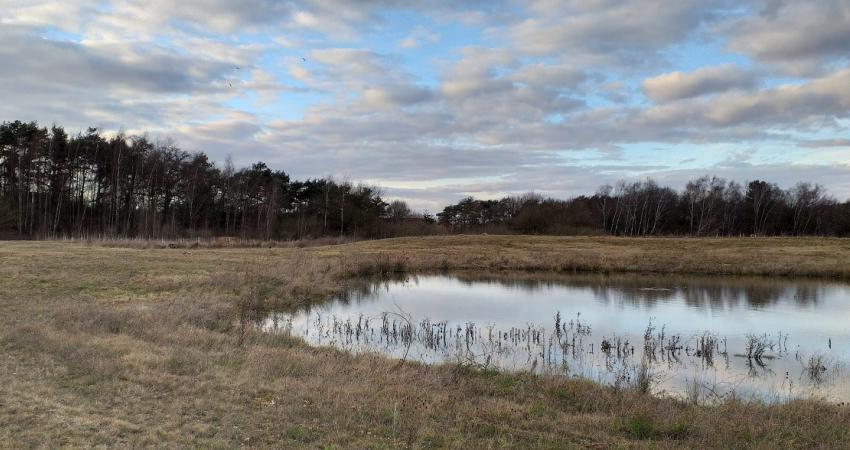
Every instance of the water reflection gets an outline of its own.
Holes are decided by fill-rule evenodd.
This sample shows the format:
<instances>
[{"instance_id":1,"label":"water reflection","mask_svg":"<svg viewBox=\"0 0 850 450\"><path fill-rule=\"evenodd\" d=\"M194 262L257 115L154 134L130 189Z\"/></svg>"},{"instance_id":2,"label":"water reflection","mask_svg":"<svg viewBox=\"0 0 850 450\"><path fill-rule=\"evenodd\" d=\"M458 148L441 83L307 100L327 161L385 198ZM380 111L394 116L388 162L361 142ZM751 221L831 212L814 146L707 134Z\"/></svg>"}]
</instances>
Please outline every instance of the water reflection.
<instances>
[{"instance_id":1,"label":"water reflection","mask_svg":"<svg viewBox=\"0 0 850 450\"><path fill-rule=\"evenodd\" d=\"M543 279L530 274L514 274L510 276L500 274L460 273L451 275L459 284L469 287L476 285L496 285L502 288L528 293L568 285L574 288L585 288L590 290L598 301L639 306L651 306L659 302L682 300L691 307L718 309L732 309L745 305L751 308L768 307L777 303L791 301L800 306L816 305L823 293L830 285L818 280L791 281L757 277L707 277L647 274L639 276L626 274L608 275L595 274L553 275ZM365 279L353 285L350 291L335 300L342 302L359 301L365 299L371 301L376 294L398 284L410 284L416 286L422 276L398 274L389 278ZM425 275L426 279L436 275Z\"/></svg>"},{"instance_id":2,"label":"water reflection","mask_svg":"<svg viewBox=\"0 0 850 450\"><path fill-rule=\"evenodd\" d=\"M565 275L543 278L531 273L495 277L479 273L455 273L450 276L436 274L363 281L331 302L292 314L271 314L262 325L270 331L298 334L315 345L333 345L355 352L379 352L395 357L431 363L448 361L495 367L506 370L529 370L585 377L612 384L632 383L650 373L655 391L676 395L700 396L704 401L716 401L731 396L755 396L766 400L811 397L840 401L850 400L850 384L842 369L849 356L850 330L845 322L850 315L850 286L814 280L785 280L745 277L704 277L641 275Z\"/></svg>"}]
</instances>

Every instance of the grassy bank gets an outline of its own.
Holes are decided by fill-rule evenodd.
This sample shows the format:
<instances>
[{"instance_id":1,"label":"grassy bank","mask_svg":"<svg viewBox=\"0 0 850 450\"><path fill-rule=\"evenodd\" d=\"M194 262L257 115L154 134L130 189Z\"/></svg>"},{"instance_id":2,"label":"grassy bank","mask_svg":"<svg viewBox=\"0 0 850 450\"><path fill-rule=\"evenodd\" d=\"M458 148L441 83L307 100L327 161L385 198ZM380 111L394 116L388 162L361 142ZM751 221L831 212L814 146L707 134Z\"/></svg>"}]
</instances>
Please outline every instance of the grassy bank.
<instances>
[{"instance_id":1,"label":"grassy bank","mask_svg":"<svg viewBox=\"0 0 850 450\"><path fill-rule=\"evenodd\" d=\"M239 317L259 307L291 308L345 289L353 276L396 270L468 269L573 271L578 270L800 275L850 279L850 239L642 239L491 236L445 236L386 240L307 248L129 248L80 243L0 242L0 447L146 446L366 448L423 447L844 447L850 446L850 407L803 401L775 406L736 401L710 407L648 396L633 390L605 387L590 382L524 374L503 374L456 366L428 367L308 347L297 339L262 334L240 326Z\"/></svg>"}]
</instances>

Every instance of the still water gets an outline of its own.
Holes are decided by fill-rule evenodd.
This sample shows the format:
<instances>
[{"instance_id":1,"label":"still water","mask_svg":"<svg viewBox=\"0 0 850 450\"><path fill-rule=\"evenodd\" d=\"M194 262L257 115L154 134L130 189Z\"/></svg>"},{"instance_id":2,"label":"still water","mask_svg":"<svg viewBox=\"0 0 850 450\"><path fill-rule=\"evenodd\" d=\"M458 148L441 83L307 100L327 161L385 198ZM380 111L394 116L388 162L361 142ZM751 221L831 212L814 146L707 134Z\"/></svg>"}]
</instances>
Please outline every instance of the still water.
<instances>
[{"instance_id":1,"label":"still water","mask_svg":"<svg viewBox=\"0 0 850 450\"><path fill-rule=\"evenodd\" d=\"M302 336L310 344L336 346L352 352L377 352L388 356L429 363L450 362L504 370L524 370L586 378L624 387L635 383L648 372L654 394L696 398L703 402L716 402L731 397L777 401L812 397L834 402L850 402L850 285L823 281L759 278L634 275L578 275L547 277L523 274L512 277L462 273L451 275L421 275L381 281L363 281L363 285L326 303L293 313L273 313L261 324L266 330Z\"/></svg>"}]
</instances>

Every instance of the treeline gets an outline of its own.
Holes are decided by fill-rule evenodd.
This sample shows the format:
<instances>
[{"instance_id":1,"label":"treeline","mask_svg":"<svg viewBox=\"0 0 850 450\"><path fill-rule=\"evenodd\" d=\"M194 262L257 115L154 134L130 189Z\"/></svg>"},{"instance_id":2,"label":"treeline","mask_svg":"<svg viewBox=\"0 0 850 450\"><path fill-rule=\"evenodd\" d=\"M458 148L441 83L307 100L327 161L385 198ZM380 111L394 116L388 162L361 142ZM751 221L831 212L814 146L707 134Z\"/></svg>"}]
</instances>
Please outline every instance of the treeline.
<instances>
[{"instance_id":1,"label":"treeline","mask_svg":"<svg viewBox=\"0 0 850 450\"><path fill-rule=\"evenodd\" d=\"M375 187L325 179L298 181L259 162L247 168L237 169L229 161L220 169L204 153L183 151L171 142L152 141L144 137L119 135L107 138L92 127L85 133L69 136L62 127L41 127L36 124L17 121L0 124L0 230L30 237L90 237L94 236L164 238L226 235L258 239L297 239L324 236L341 236L357 238L378 238L396 233L400 214L410 214L404 203L386 204Z\"/></svg>"},{"instance_id":2,"label":"treeline","mask_svg":"<svg viewBox=\"0 0 850 450\"><path fill-rule=\"evenodd\" d=\"M581 196L567 200L552 199L533 194L496 200L477 200L469 197L447 207L437 215L440 222L453 232L505 232L547 234L607 234L629 236L670 235L713 236L823 235L830 236L850 236L850 202L839 202L827 195L825 189L817 184L802 182L785 191L773 183L757 180L742 184L721 178L704 176L689 182L681 192L659 185L653 180L634 182L621 181L614 186L604 185L593 196Z\"/></svg>"},{"instance_id":3,"label":"treeline","mask_svg":"<svg viewBox=\"0 0 850 450\"><path fill-rule=\"evenodd\" d=\"M328 179L292 180L284 171L272 170L261 162L237 170L229 160L220 168L202 152L185 152L169 141L152 141L145 137L118 135L107 137L93 128L72 136L59 126L41 127L37 124L17 121L0 123L0 237L11 234L34 238L67 237L161 238L230 236L251 239L303 239L331 236L366 239L420 234L487 232L492 233L729 236L752 235L850 235L850 202L837 202L818 184L801 182L786 191L769 182L757 180L743 184L708 175L691 181L680 192L649 180L602 186L595 194L563 200L532 194L495 200L464 199L446 207L436 218L414 214L403 201L384 202L379 188Z\"/></svg>"}]
</instances>

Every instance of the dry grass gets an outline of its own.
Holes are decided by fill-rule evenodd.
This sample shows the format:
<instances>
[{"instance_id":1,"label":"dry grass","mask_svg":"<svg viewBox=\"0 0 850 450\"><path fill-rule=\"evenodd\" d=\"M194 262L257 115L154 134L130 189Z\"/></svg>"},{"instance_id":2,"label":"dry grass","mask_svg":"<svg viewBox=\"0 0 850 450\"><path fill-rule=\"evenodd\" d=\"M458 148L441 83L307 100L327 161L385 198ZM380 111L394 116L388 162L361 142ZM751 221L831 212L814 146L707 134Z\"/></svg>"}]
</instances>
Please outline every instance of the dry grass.
<instances>
[{"instance_id":1,"label":"dry grass","mask_svg":"<svg viewBox=\"0 0 850 450\"><path fill-rule=\"evenodd\" d=\"M347 288L352 276L399 270L469 269L584 270L800 275L850 278L850 241L823 239L747 239L725 240L453 236L399 239L307 248L146 249L49 242L0 242L0 447L154 446L230 448L239 446L331 448L552 447L798 447L847 448L850 444L850 407L807 401L775 406L733 401L711 408L602 386L587 381L521 374L505 374L455 366L426 367L367 356L355 357L330 349L308 347L298 339L240 330L239 313L262 307L293 308Z\"/></svg>"},{"instance_id":2,"label":"dry grass","mask_svg":"<svg viewBox=\"0 0 850 450\"><path fill-rule=\"evenodd\" d=\"M58 240L59 242L82 243L86 245L92 245L108 247L146 249L206 249L229 248L300 248L331 245L336 245L355 242L352 238L344 237L331 237L297 240L262 240L233 237L195 238L161 239L92 237L87 239L68 238Z\"/></svg>"}]
</instances>

